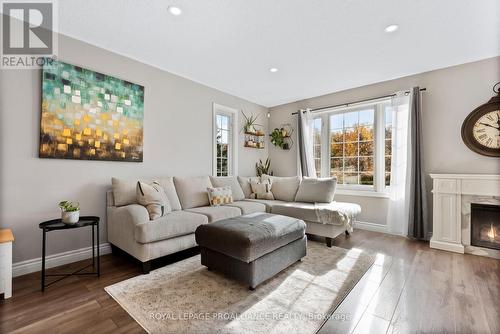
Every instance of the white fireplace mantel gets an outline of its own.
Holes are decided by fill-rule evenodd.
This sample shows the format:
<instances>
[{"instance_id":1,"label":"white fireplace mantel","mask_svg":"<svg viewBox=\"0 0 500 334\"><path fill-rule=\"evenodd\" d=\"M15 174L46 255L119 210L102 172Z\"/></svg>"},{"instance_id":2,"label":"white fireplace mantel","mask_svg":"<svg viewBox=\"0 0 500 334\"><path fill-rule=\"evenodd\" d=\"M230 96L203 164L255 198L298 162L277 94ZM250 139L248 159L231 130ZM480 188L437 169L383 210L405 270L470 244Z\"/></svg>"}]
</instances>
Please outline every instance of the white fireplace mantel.
<instances>
[{"instance_id":1,"label":"white fireplace mantel","mask_svg":"<svg viewBox=\"0 0 500 334\"><path fill-rule=\"evenodd\" d=\"M430 247L460 253L470 253L489 256L498 257L500 252L472 246L470 244L470 206L471 202L500 204L500 175L470 174L429 174L433 180L433 235L430 242Z\"/></svg>"}]
</instances>

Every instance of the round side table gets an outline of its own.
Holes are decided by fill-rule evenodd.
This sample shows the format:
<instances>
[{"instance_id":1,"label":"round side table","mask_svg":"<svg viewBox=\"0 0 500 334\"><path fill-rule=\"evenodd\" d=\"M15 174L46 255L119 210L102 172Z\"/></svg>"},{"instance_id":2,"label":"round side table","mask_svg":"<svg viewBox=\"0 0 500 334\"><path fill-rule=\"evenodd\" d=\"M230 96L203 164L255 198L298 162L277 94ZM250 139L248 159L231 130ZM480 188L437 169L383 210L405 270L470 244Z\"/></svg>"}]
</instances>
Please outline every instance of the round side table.
<instances>
[{"instance_id":1,"label":"round side table","mask_svg":"<svg viewBox=\"0 0 500 334\"><path fill-rule=\"evenodd\" d=\"M39 224L39 228L42 229L42 266L41 289L43 291L50 285L72 275L96 275L100 277L99 241L99 224L100 218L96 216L82 216L76 224L66 224L61 221L61 219L55 219L43 222ZM49 274L45 274L46 250L46 242L47 238L46 236L47 232L59 230L68 230L85 227L90 226L92 227L92 263L71 273ZM49 276L63 276L58 279L53 281L48 284L45 284L45 279ZM91 266L93 267L94 271L89 273L82 273L80 272ZM95 242L97 237L97 245Z\"/></svg>"}]
</instances>

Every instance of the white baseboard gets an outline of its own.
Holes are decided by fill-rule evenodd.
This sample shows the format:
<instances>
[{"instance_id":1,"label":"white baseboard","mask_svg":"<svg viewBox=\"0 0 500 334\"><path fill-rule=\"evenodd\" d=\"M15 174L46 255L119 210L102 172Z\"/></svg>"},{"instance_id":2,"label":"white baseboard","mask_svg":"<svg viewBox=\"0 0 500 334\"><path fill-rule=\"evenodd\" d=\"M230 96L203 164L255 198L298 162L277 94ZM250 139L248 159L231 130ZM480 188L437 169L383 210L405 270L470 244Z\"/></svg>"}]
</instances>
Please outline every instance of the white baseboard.
<instances>
[{"instance_id":1,"label":"white baseboard","mask_svg":"<svg viewBox=\"0 0 500 334\"><path fill-rule=\"evenodd\" d=\"M361 222L357 221L354 223L354 227L360 229L377 232L385 233L389 233L386 225L376 224L377 223Z\"/></svg>"},{"instance_id":2,"label":"white baseboard","mask_svg":"<svg viewBox=\"0 0 500 334\"><path fill-rule=\"evenodd\" d=\"M93 257L92 256L92 246L78 249L46 256L46 269L79 261ZM12 267L13 277L19 276L39 271L41 270L42 262L41 257L14 263ZM102 243L99 247L100 255L108 254L111 253L111 247L109 243Z\"/></svg>"}]
</instances>

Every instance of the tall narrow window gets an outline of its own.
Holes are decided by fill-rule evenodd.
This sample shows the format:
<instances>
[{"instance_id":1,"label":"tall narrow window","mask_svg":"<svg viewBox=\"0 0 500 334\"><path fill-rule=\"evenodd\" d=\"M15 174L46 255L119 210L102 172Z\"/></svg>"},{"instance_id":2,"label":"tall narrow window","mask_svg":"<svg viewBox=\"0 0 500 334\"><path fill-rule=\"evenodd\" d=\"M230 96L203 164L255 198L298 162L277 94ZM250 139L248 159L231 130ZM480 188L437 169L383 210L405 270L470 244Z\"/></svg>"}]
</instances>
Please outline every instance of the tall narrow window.
<instances>
[{"instance_id":1,"label":"tall narrow window","mask_svg":"<svg viewBox=\"0 0 500 334\"><path fill-rule=\"evenodd\" d=\"M214 104L214 158L213 175L218 176L226 176L233 175L236 168L237 139L236 130L235 132L237 111L231 108L225 107L220 105Z\"/></svg>"},{"instance_id":2,"label":"tall narrow window","mask_svg":"<svg viewBox=\"0 0 500 334\"><path fill-rule=\"evenodd\" d=\"M384 113L385 123L384 121L385 129L385 145L384 149L385 165L385 186L389 186L391 178L391 171L392 149L392 145L393 123L393 110L390 105L386 105L384 109Z\"/></svg>"},{"instance_id":3,"label":"tall narrow window","mask_svg":"<svg viewBox=\"0 0 500 334\"><path fill-rule=\"evenodd\" d=\"M313 120L313 153L317 177L321 177L321 147L322 125L322 120L321 118L317 118Z\"/></svg>"}]
</instances>

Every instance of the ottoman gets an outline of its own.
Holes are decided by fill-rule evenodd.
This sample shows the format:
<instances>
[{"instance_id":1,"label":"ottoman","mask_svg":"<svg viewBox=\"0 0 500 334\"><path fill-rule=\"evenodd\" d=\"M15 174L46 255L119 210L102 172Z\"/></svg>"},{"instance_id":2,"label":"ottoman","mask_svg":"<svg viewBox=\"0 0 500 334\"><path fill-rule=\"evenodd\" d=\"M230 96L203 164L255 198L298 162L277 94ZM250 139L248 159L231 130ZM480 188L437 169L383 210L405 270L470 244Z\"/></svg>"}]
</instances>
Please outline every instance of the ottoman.
<instances>
[{"instance_id":1,"label":"ottoman","mask_svg":"<svg viewBox=\"0 0 500 334\"><path fill-rule=\"evenodd\" d=\"M199 226L195 232L196 241L200 247L201 257L201 264L205 266L210 270L215 270L242 282L248 285L251 290L261 283L277 274L306 255L306 249L307 239L305 235L306 224L302 220L285 216L266 213L254 213Z\"/></svg>"}]
</instances>

